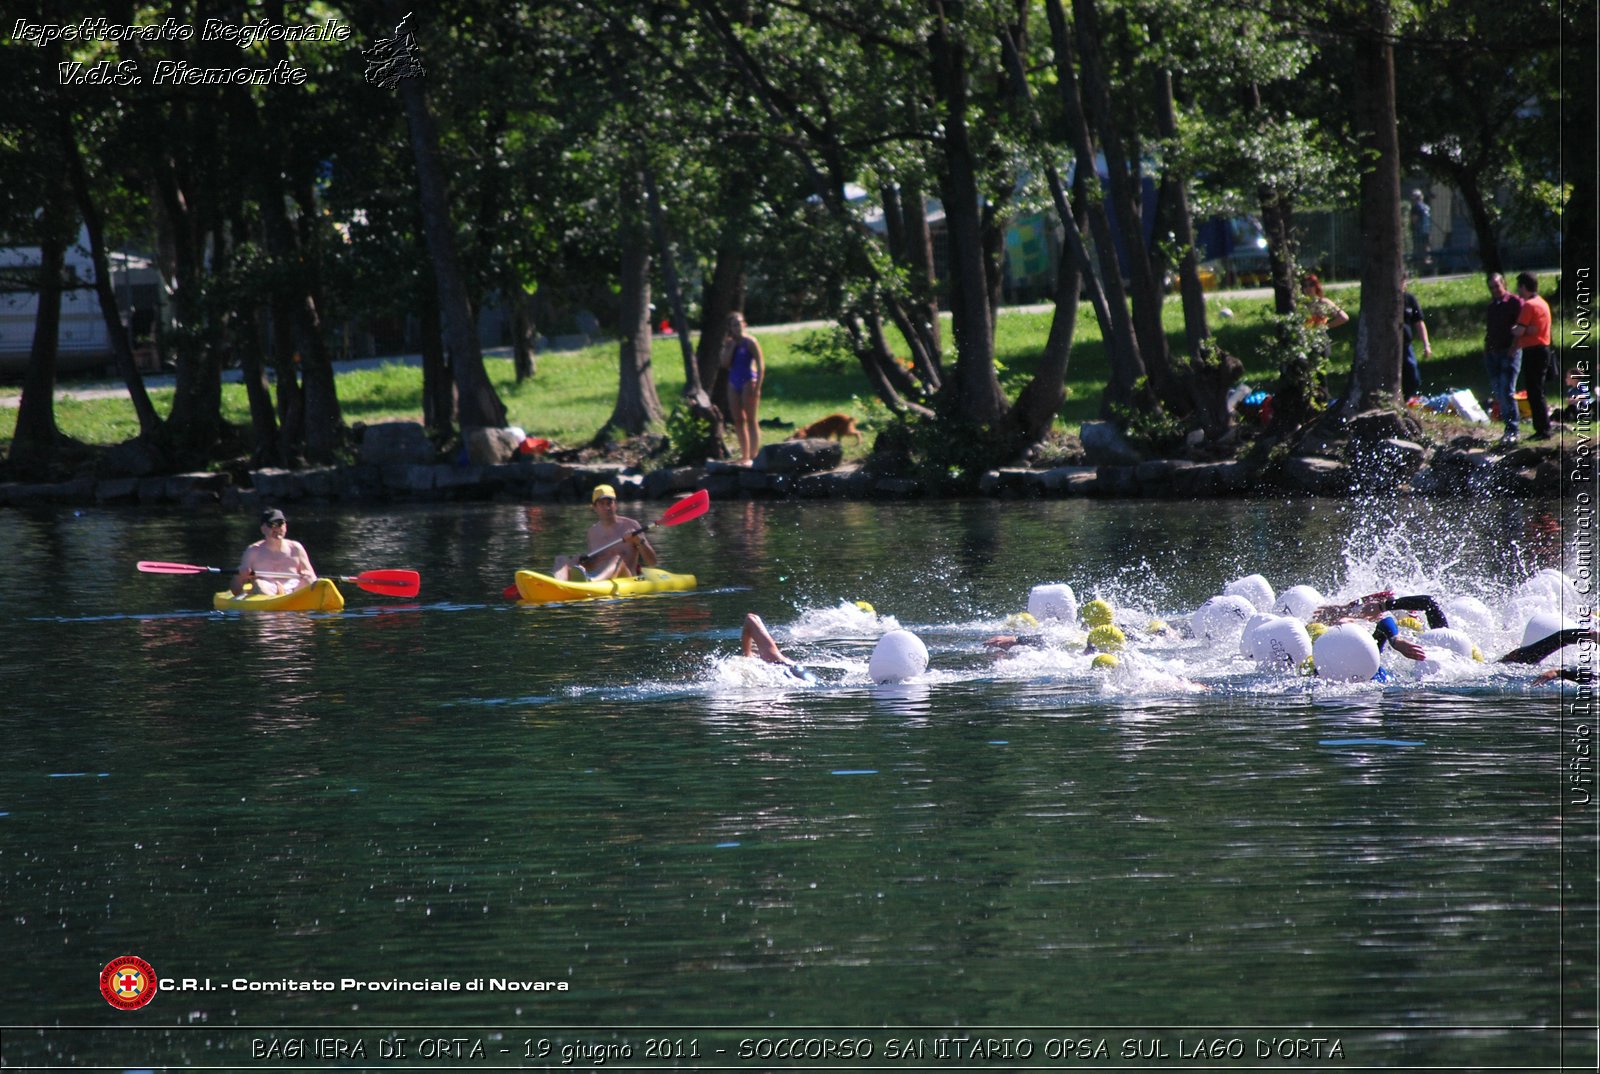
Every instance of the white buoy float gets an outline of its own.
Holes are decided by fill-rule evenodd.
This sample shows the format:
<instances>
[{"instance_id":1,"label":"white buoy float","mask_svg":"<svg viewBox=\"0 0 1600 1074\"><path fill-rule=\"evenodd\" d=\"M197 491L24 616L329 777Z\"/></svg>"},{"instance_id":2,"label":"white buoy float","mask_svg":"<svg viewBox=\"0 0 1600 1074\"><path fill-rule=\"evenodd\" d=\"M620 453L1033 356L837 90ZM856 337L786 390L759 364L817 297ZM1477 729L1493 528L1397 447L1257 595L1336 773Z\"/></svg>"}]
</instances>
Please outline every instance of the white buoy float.
<instances>
[{"instance_id":1,"label":"white buoy float","mask_svg":"<svg viewBox=\"0 0 1600 1074\"><path fill-rule=\"evenodd\" d=\"M1563 630L1575 628L1577 624L1564 618L1559 612L1552 610L1544 610L1535 613L1529 617L1524 626L1519 646L1526 646Z\"/></svg>"},{"instance_id":2,"label":"white buoy float","mask_svg":"<svg viewBox=\"0 0 1600 1074\"><path fill-rule=\"evenodd\" d=\"M919 637L907 630L897 629L885 633L877 642L869 663L869 676L877 683L898 683L914 677L926 670L929 658L927 648Z\"/></svg>"},{"instance_id":3,"label":"white buoy float","mask_svg":"<svg viewBox=\"0 0 1600 1074\"><path fill-rule=\"evenodd\" d=\"M1247 622L1257 612L1250 601L1241 596L1223 595L1208 599L1192 616L1191 624L1197 637L1212 641L1237 642Z\"/></svg>"},{"instance_id":4,"label":"white buoy float","mask_svg":"<svg viewBox=\"0 0 1600 1074\"><path fill-rule=\"evenodd\" d=\"M1322 594L1313 587L1301 584L1293 586L1279 595L1271 610L1276 614L1290 616L1303 621L1309 621L1317 609L1327 603Z\"/></svg>"},{"instance_id":5,"label":"white buoy float","mask_svg":"<svg viewBox=\"0 0 1600 1074\"><path fill-rule=\"evenodd\" d=\"M1450 624L1454 627L1459 627L1474 635L1483 636L1493 633L1496 627L1496 619L1494 614L1484 601L1469 595L1452 598L1444 603L1443 609Z\"/></svg>"},{"instance_id":6,"label":"white buoy float","mask_svg":"<svg viewBox=\"0 0 1600 1074\"><path fill-rule=\"evenodd\" d=\"M1056 583L1036 586L1030 591L1027 611L1039 621L1056 620L1072 623L1076 621L1078 613L1078 603L1070 585Z\"/></svg>"},{"instance_id":7,"label":"white buoy float","mask_svg":"<svg viewBox=\"0 0 1600 1074\"><path fill-rule=\"evenodd\" d=\"M1420 634L1417 640L1426 653L1425 659L1417 665L1417 672L1424 675L1437 672L1447 665L1482 660L1481 654L1471 639L1464 631L1451 627L1430 629Z\"/></svg>"},{"instance_id":8,"label":"white buoy float","mask_svg":"<svg viewBox=\"0 0 1600 1074\"><path fill-rule=\"evenodd\" d=\"M1584 600L1575 581L1561 571L1551 568L1543 568L1516 587L1516 597L1523 600L1538 599L1543 603L1561 606L1572 606L1581 604Z\"/></svg>"},{"instance_id":9,"label":"white buoy float","mask_svg":"<svg viewBox=\"0 0 1600 1074\"><path fill-rule=\"evenodd\" d=\"M1272 610L1276 596L1273 588L1266 578L1259 574L1252 574L1231 581L1223 588L1223 595L1244 597L1258 611L1264 612Z\"/></svg>"},{"instance_id":10,"label":"white buoy float","mask_svg":"<svg viewBox=\"0 0 1600 1074\"><path fill-rule=\"evenodd\" d=\"M1258 616L1249 623L1241 639L1241 652L1249 658L1261 663L1286 666L1292 669L1299 666L1313 651L1312 640L1304 624L1290 616Z\"/></svg>"},{"instance_id":11,"label":"white buoy float","mask_svg":"<svg viewBox=\"0 0 1600 1074\"><path fill-rule=\"evenodd\" d=\"M1371 628L1363 624L1347 623L1330 628L1319 636L1313 644L1312 654L1318 676L1327 680L1351 682L1370 680L1377 672L1380 665L1379 651L1371 635Z\"/></svg>"}]
</instances>

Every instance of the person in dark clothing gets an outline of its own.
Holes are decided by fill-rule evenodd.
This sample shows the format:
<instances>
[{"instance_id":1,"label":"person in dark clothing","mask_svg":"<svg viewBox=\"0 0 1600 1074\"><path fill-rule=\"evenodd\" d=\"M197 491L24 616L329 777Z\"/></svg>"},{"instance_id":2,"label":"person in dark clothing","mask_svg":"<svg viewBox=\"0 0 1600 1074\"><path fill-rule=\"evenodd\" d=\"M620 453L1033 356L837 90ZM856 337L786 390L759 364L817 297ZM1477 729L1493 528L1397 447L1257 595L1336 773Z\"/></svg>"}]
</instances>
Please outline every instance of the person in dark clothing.
<instances>
[{"instance_id":1,"label":"person in dark clothing","mask_svg":"<svg viewBox=\"0 0 1600 1074\"><path fill-rule=\"evenodd\" d=\"M1515 394L1521 359L1521 352L1512 329L1518 322L1523 303L1521 299L1506 288L1503 274L1493 273L1486 277L1492 300L1486 312L1485 365L1490 384L1490 394L1497 404L1505 430L1501 442L1505 447L1517 443L1519 428L1519 412Z\"/></svg>"},{"instance_id":2,"label":"person in dark clothing","mask_svg":"<svg viewBox=\"0 0 1600 1074\"><path fill-rule=\"evenodd\" d=\"M1414 346L1415 340L1420 340L1424 357L1432 357L1431 344L1423 312L1415 296L1405 289L1406 281L1402 276L1402 330L1404 346L1402 368L1402 395L1406 400L1421 393L1422 381L1419 362Z\"/></svg>"}]
</instances>

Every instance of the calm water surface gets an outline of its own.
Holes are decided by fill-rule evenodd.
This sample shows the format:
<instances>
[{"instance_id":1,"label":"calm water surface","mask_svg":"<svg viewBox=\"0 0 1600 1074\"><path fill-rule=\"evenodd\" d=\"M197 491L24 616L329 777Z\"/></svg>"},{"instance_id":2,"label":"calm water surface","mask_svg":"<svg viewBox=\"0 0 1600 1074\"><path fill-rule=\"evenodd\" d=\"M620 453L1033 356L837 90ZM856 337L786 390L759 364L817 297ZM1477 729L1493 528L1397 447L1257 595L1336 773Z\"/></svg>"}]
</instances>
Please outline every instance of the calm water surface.
<instances>
[{"instance_id":1,"label":"calm water surface","mask_svg":"<svg viewBox=\"0 0 1600 1074\"><path fill-rule=\"evenodd\" d=\"M515 1055L537 1027L726 1026L1027 1027L1042 1063L1047 1038L1102 1037L1118 1051L1132 1028L1171 1053L1183 1026L1245 1040L1340 1037L1348 1066L1594 1063L1593 1035L1560 1031L1594 1019L1592 816L1567 802L1563 774L1581 695L1489 663L1434 676L1397 666L1395 683L1342 686L1257 670L1225 646L1153 641L1108 673L1071 645L995 661L981 647L1044 581L1111 598L1127 624L1180 618L1231 579L1253 572L1343 597L1382 587L1480 597L1497 615L1474 639L1491 657L1518 644L1524 613L1548 601L1521 584L1541 568L1577 569L1574 521L1552 505L1149 504L969 502L911 506L717 503L705 518L658 535L665 563L700 575L698 592L579 606L520 608L499 598L513 571L576 545L590 516L581 506L291 507L290 529L328 574L413 566L424 576L421 599L403 603L348 587L345 614L226 616L206 611L217 578L137 574L138 558L230 566L254 532L246 517L109 511L0 512L5 768L0 787L0 932L14 986L5 1023L90 1028L6 1031L4 1061L250 1065L247 1026L489 1026ZM566 992L233 991L221 984L343 979L562 981ZM212 980L213 992L166 992L136 1014L111 1010L96 987L101 966L129 952L147 959L165 980ZM933 653L929 674L910 684L873 687L864 672L876 636L896 623L918 632ZM732 657L743 612L756 609L820 680L809 686Z\"/></svg>"}]
</instances>

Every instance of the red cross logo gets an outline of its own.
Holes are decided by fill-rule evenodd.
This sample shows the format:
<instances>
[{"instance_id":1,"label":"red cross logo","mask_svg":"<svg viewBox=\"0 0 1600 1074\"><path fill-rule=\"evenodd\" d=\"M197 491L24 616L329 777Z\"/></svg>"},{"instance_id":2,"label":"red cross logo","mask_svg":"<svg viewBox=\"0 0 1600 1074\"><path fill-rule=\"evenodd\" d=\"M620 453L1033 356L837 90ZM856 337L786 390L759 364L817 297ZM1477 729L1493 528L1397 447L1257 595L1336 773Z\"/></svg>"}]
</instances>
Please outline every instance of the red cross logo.
<instances>
[{"instance_id":1,"label":"red cross logo","mask_svg":"<svg viewBox=\"0 0 1600 1074\"><path fill-rule=\"evenodd\" d=\"M158 978L149 963L132 955L116 959L105 966L100 975L100 987L103 997L113 1006L121 1010L135 1010L150 1002L158 989Z\"/></svg>"}]
</instances>

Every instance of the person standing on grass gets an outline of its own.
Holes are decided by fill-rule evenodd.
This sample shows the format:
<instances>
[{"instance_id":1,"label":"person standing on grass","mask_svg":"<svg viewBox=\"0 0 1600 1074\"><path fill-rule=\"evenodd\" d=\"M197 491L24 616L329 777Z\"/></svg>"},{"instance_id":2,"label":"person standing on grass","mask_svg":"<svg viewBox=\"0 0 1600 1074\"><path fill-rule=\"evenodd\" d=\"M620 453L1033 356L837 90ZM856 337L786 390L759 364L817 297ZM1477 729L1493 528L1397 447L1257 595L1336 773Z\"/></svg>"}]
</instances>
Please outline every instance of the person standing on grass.
<instances>
[{"instance_id":1,"label":"person standing on grass","mask_svg":"<svg viewBox=\"0 0 1600 1074\"><path fill-rule=\"evenodd\" d=\"M1516 324L1512 325L1511 332L1522 353L1521 366L1523 387L1526 392L1535 433L1530 440L1547 440L1551 433L1551 421L1543 384L1549 373L1552 314L1546 300L1539 295L1537 276L1524 271L1516 277L1516 293L1523 303Z\"/></svg>"},{"instance_id":2,"label":"person standing on grass","mask_svg":"<svg viewBox=\"0 0 1600 1074\"><path fill-rule=\"evenodd\" d=\"M764 357L759 343L745 332L746 323L742 314L734 312L728 318L728 335L723 346L721 365L727 372L731 416L739 444L741 465L751 465L760 446L760 433L758 417L761 388L765 372Z\"/></svg>"},{"instance_id":3,"label":"person standing on grass","mask_svg":"<svg viewBox=\"0 0 1600 1074\"><path fill-rule=\"evenodd\" d=\"M1432 350L1423 312L1415 296L1406 289L1406 278L1402 275L1402 329L1404 346L1402 368L1402 396L1407 400L1420 393L1422 381L1419 361L1414 348L1414 341L1420 338L1423 356L1431 358Z\"/></svg>"},{"instance_id":4,"label":"person standing on grass","mask_svg":"<svg viewBox=\"0 0 1600 1074\"><path fill-rule=\"evenodd\" d=\"M1486 279L1492 302L1486 311L1485 366L1488 375L1491 395L1497 404L1505 429L1500 443L1505 446L1516 445L1520 426L1518 405L1514 396L1520 365L1521 353L1512 327L1518 324L1523 304L1521 298L1507 289L1503 275L1491 272Z\"/></svg>"}]
</instances>

